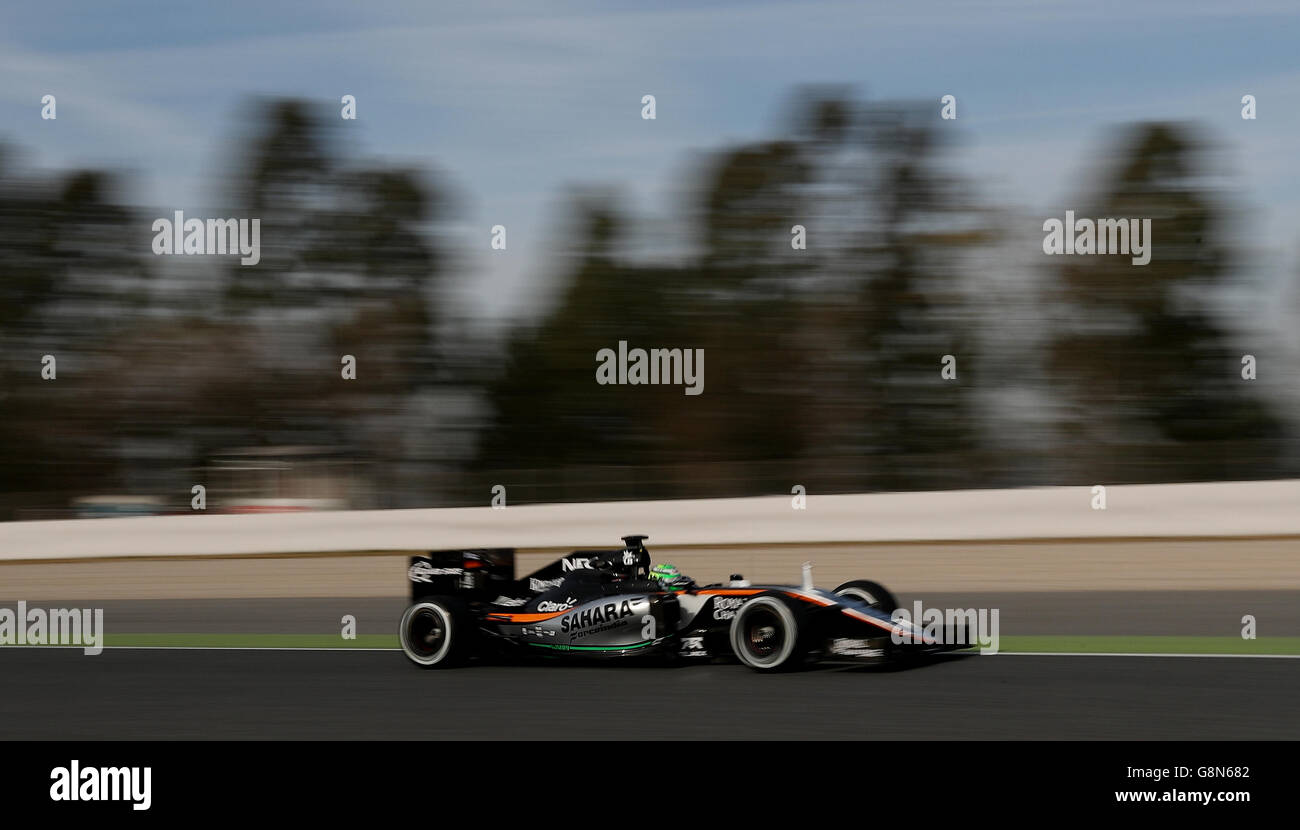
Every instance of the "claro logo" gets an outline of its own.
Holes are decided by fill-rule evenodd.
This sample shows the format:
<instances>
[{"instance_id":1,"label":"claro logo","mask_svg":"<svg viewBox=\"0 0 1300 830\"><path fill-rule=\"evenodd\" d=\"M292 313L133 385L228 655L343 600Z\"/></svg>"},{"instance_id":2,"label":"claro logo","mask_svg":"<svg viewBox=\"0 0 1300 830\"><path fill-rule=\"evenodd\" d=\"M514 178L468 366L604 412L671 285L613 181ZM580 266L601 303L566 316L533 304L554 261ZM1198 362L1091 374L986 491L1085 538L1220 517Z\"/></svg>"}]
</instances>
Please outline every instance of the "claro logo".
<instances>
[{"instance_id":1,"label":"claro logo","mask_svg":"<svg viewBox=\"0 0 1300 830\"><path fill-rule=\"evenodd\" d=\"M558 612L571 609L577 602L577 598L569 597L562 603L547 601L540 602L537 607L538 612Z\"/></svg>"}]
</instances>

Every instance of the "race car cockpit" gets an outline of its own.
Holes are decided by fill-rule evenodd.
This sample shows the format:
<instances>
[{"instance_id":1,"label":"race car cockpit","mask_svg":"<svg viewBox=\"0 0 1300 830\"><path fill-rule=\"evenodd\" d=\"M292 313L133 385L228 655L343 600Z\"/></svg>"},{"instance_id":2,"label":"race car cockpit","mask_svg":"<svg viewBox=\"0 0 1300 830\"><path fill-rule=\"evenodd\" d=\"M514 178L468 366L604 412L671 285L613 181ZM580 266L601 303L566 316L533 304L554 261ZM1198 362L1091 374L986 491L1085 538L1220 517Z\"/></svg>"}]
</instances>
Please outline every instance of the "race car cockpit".
<instances>
[{"instance_id":1,"label":"race car cockpit","mask_svg":"<svg viewBox=\"0 0 1300 830\"><path fill-rule=\"evenodd\" d=\"M652 568L650 555L643 542L650 537L643 535L631 535L622 537L626 547L619 551L593 552L591 556L584 557L587 567L571 571L565 576L564 584L576 589L581 585L590 586L594 583L610 586L616 586L619 590L657 592L681 592L695 587L694 580L681 574L675 567L668 565L657 565Z\"/></svg>"}]
</instances>

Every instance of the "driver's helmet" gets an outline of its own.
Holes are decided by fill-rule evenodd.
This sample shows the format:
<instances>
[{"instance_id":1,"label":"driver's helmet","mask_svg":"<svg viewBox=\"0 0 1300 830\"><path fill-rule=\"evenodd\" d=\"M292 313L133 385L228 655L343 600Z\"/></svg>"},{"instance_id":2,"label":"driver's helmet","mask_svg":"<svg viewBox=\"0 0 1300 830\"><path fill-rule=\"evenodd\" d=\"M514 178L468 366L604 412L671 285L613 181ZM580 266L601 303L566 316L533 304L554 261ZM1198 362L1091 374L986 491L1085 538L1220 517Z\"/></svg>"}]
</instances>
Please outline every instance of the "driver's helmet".
<instances>
[{"instance_id":1,"label":"driver's helmet","mask_svg":"<svg viewBox=\"0 0 1300 830\"><path fill-rule=\"evenodd\" d=\"M682 574L678 568L671 564L664 563L656 565L649 571L649 577L659 582L667 591L678 592L687 590L693 582L690 578Z\"/></svg>"}]
</instances>

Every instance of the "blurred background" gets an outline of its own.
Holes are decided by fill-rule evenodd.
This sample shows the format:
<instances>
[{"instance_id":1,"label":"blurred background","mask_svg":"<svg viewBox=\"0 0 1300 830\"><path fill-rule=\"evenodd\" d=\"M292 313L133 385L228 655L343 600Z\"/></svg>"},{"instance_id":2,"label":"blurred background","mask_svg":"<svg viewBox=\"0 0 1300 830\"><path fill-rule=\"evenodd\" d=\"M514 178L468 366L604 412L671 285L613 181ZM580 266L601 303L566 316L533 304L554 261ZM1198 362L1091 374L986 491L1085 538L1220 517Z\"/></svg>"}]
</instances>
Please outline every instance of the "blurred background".
<instances>
[{"instance_id":1,"label":"blurred background","mask_svg":"<svg viewBox=\"0 0 1300 830\"><path fill-rule=\"evenodd\" d=\"M994 24L969 3L864 15L858 4L558 4L542 12L508 2L447 14L380 1L358 12L326 2L310 23L236 3L220 18L135 4L147 27L114 10L80 9L84 26L54 24L61 4L2 12L0 131L0 520L190 512L191 486L205 485L210 512L485 505L501 483L509 502L749 496L805 487L811 493L1258 479L1300 474L1297 200L1295 10L1266 8L1229 18L1196 4L1028 6ZM233 257L154 256L152 222L177 210L197 218L260 217L261 262L250 268ZM1044 256L1042 222L1070 210L1080 217L1150 217L1154 252L1147 267L1122 256ZM628 346L704 350L704 394L687 397L680 386L597 385L597 351ZM1240 118L1244 94L1258 97L1259 119ZM806 227L807 250L791 249L791 226ZM57 119L40 118L44 94L57 96ZM346 94L357 96L357 120L339 118ZM941 119L941 96L955 95L957 119ZM356 356L356 380L341 378L341 356ZM940 378L942 356L956 357L956 380ZM1107 14L1126 21L1122 31L1088 23ZM496 224L507 227L506 250L490 248ZM45 354L57 357L57 379L41 378ZM656 95L656 119L641 118L644 94ZM1242 379L1245 354L1257 358L1257 379ZM1201 48L1226 60L1207 68Z\"/></svg>"}]
</instances>

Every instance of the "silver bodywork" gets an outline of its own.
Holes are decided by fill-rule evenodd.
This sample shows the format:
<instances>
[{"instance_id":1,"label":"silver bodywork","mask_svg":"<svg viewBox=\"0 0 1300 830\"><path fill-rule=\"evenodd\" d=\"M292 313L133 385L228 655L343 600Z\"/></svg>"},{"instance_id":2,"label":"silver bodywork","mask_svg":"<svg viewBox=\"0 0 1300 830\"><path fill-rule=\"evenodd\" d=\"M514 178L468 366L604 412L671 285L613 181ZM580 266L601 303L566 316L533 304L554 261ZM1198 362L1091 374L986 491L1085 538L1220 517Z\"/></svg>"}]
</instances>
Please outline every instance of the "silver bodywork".
<instances>
[{"instance_id":1,"label":"silver bodywork","mask_svg":"<svg viewBox=\"0 0 1300 830\"><path fill-rule=\"evenodd\" d=\"M663 631L652 611L650 599L646 594L627 594L604 597L575 605L564 613L541 621L504 626L508 634L516 634L523 642L563 650L593 650L612 651L646 647L671 632ZM539 603L538 611L559 610L545 604L550 600ZM568 604L561 601L555 605Z\"/></svg>"}]
</instances>

